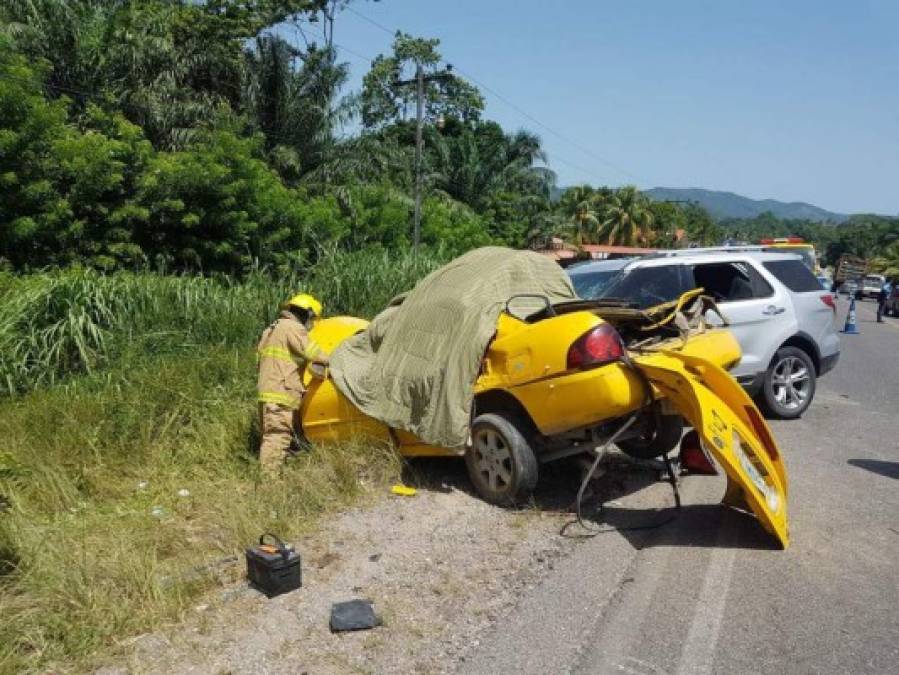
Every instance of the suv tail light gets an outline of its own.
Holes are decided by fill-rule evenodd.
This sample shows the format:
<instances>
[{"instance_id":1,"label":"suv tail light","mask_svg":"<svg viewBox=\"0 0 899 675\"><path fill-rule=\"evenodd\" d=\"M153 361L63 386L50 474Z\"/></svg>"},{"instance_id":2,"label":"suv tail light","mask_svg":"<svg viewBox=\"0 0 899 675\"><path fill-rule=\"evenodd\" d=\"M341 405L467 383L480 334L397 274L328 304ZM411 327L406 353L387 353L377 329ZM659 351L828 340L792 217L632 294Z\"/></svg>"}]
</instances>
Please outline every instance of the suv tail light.
<instances>
[{"instance_id":1,"label":"suv tail light","mask_svg":"<svg viewBox=\"0 0 899 675\"><path fill-rule=\"evenodd\" d=\"M567 369L591 368L620 360L624 357L624 346L618 333L611 324L604 323L593 328L582 335L570 346L567 356Z\"/></svg>"},{"instance_id":2,"label":"suv tail light","mask_svg":"<svg viewBox=\"0 0 899 675\"><path fill-rule=\"evenodd\" d=\"M820 296L821 301L826 305L830 307L835 313L837 309L833 296L829 293Z\"/></svg>"}]
</instances>

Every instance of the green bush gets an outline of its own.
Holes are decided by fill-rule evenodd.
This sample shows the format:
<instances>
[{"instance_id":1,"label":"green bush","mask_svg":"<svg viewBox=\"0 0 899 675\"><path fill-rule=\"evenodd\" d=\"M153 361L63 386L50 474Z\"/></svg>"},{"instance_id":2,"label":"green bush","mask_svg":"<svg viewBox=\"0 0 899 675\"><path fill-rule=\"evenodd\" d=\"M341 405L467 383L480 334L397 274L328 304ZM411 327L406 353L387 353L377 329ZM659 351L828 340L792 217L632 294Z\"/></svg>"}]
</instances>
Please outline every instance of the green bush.
<instances>
[{"instance_id":1,"label":"green bush","mask_svg":"<svg viewBox=\"0 0 899 675\"><path fill-rule=\"evenodd\" d=\"M17 268L25 268L36 263L42 265L84 262L104 270L131 264L142 259L142 252L132 239L128 218L136 212L127 197L134 192L136 176L141 173L152 150L139 128L129 122L120 114L106 114L94 105L88 105L80 117L80 128L68 120L68 102L64 99L52 101L45 99L42 82L45 72L11 49L4 37L0 35L0 258Z\"/></svg>"},{"instance_id":2,"label":"green bush","mask_svg":"<svg viewBox=\"0 0 899 675\"><path fill-rule=\"evenodd\" d=\"M168 259L179 269L228 272L244 269L255 260L283 262L279 251L307 250L320 234L314 224L307 220L307 205L301 194L284 186L277 174L260 158L261 144L258 138L241 138L229 131L216 131L205 136L185 151L156 153L139 179L134 203L140 206L140 217L133 219L132 226L136 240L151 259L161 256Z\"/></svg>"}]
</instances>

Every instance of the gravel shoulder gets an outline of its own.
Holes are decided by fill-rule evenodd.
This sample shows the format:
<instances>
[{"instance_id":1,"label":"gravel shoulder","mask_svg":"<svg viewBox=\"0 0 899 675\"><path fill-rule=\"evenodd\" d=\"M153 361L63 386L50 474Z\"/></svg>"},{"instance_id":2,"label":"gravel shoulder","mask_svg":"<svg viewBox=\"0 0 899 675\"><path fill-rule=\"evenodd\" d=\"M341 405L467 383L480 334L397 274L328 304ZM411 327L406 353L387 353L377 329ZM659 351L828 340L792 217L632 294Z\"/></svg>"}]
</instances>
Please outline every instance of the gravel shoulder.
<instances>
[{"instance_id":1,"label":"gravel shoulder","mask_svg":"<svg viewBox=\"0 0 899 675\"><path fill-rule=\"evenodd\" d=\"M551 496L537 506L515 511L493 507L469 493L461 462L428 463L425 470L446 473L410 498L386 496L373 505L345 512L325 522L317 533L294 543L303 557L303 589L269 600L238 579L243 570L243 560L233 566L234 582L205 600L179 627L139 637L126 645L124 659L99 671L106 673L337 673L448 672L456 670L501 617L506 616L517 601L578 546L579 538L560 536L560 530L573 516L557 504L572 497L578 471L547 481L542 490ZM355 598L371 599L384 624L374 630L332 635L327 626L331 603ZM560 479L566 488L557 490Z\"/></svg>"}]
</instances>

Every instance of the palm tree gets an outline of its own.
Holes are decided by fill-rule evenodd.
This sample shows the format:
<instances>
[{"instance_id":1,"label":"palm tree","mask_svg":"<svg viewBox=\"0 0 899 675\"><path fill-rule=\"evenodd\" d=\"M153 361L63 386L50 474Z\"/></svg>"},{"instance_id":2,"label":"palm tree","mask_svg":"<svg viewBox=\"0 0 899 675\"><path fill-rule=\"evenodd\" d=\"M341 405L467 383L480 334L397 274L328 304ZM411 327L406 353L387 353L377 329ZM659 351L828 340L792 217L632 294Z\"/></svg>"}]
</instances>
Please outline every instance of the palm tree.
<instances>
[{"instance_id":1,"label":"palm tree","mask_svg":"<svg viewBox=\"0 0 899 675\"><path fill-rule=\"evenodd\" d=\"M351 101L337 99L337 93L348 77L347 63L337 63L335 48L317 48L312 44L303 52L276 36L257 37L254 51L247 51L243 106L254 116L258 127L265 137L270 159L285 177L296 178L318 168L328 159L335 142L335 129L349 118ZM302 65L298 70L293 64L302 60Z\"/></svg>"},{"instance_id":2,"label":"palm tree","mask_svg":"<svg viewBox=\"0 0 899 675\"><path fill-rule=\"evenodd\" d=\"M573 237L579 244L590 243L594 241L599 225L599 220L596 208L601 206L601 200L597 199L597 193L590 185L579 185L567 189L560 199L560 210L570 220Z\"/></svg>"},{"instance_id":3,"label":"palm tree","mask_svg":"<svg viewBox=\"0 0 899 675\"><path fill-rule=\"evenodd\" d=\"M6 0L0 4L0 32L14 41L19 49L33 58L45 59L50 65L46 77L49 96L64 94L80 102L83 94L104 87L104 73L109 55L105 45L108 30L119 8L118 4L104 0Z\"/></svg>"},{"instance_id":4,"label":"palm tree","mask_svg":"<svg viewBox=\"0 0 899 675\"><path fill-rule=\"evenodd\" d=\"M548 208L536 209L529 219L527 229L524 233L523 245L529 248L544 248L551 238L564 235L568 229L567 220L563 214Z\"/></svg>"},{"instance_id":5,"label":"palm tree","mask_svg":"<svg viewBox=\"0 0 899 675\"><path fill-rule=\"evenodd\" d=\"M599 240L610 245L632 245L643 244L651 240L654 219L648 200L635 186L625 186L616 190L606 199L600 214Z\"/></svg>"},{"instance_id":6,"label":"palm tree","mask_svg":"<svg viewBox=\"0 0 899 675\"><path fill-rule=\"evenodd\" d=\"M365 132L358 136L336 141L322 164L303 175L302 184L316 190L323 190L329 185L353 185L361 183L378 183L385 182L411 194L414 181L413 172L413 151L412 147L398 143L395 138L378 132Z\"/></svg>"},{"instance_id":7,"label":"palm tree","mask_svg":"<svg viewBox=\"0 0 899 675\"><path fill-rule=\"evenodd\" d=\"M429 182L434 188L477 209L483 208L491 196L500 191L512 191L548 198L550 187L554 184L555 176L549 169L534 164L546 160L539 138L525 131L505 135L495 123L478 124L461 124L446 134L430 128L427 139Z\"/></svg>"}]
</instances>

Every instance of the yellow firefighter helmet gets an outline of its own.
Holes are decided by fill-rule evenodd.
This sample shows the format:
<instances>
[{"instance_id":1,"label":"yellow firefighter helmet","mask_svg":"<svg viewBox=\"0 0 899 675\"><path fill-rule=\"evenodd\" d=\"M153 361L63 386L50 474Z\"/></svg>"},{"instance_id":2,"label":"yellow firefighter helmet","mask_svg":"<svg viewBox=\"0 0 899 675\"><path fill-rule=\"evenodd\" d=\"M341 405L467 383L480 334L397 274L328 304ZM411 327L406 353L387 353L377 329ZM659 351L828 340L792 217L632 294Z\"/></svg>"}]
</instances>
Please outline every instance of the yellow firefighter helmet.
<instances>
[{"instance_id":1,"label":"yellow firefighter helmet","mask_svg":"<svg viewBox=\"0 0 899 675\"><path fill-rule=\"evenodd\" d=\"M309 311L313 316L317 318L321 317L323 306L321 302L311 295L305 293L301 293L294 296L284 303L281 308L287 309L292 307Z\"/></svg>"}]
</instances>

